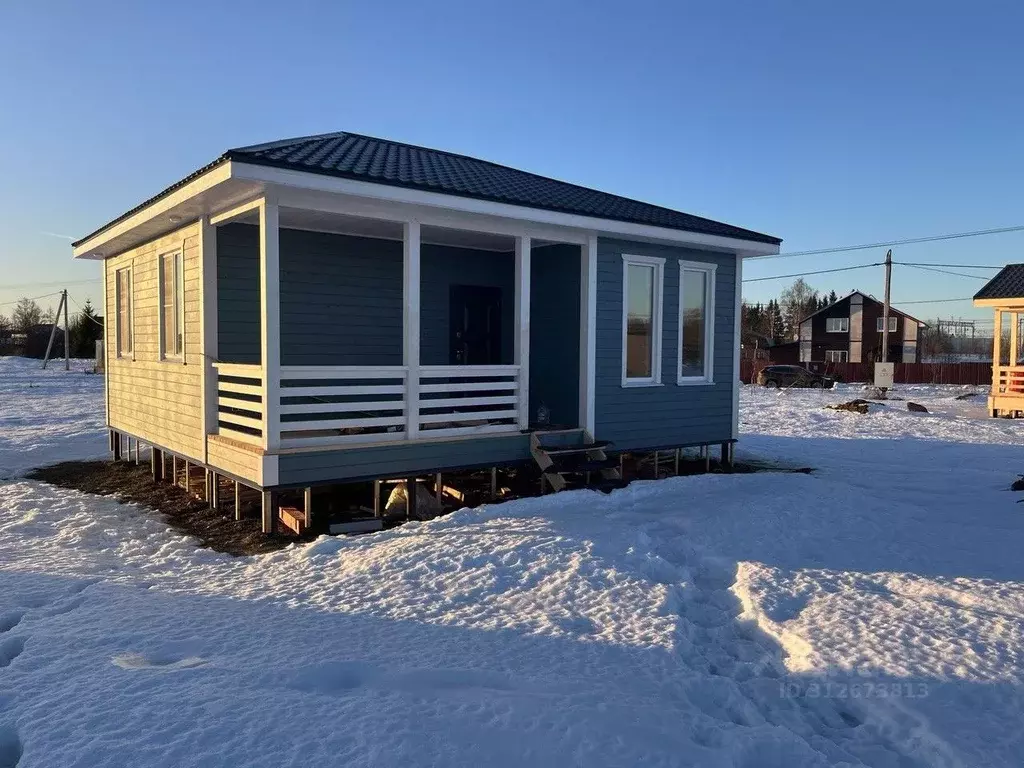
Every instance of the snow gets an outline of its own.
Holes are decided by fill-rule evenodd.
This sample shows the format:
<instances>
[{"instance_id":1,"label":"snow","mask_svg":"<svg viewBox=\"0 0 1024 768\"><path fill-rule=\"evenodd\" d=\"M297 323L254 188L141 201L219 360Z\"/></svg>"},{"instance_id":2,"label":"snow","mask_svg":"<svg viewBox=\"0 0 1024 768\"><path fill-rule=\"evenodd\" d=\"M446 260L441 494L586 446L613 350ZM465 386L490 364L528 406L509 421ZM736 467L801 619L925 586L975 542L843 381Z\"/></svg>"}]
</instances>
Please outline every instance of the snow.
<instances>
[{"instance_id":1,"label":"snow","mask_svg":"<svg viewBox=\"0 0 1024 768\"><path fill-rule=\"evenodd\" d=\"M257 557L235 558L201 549L146 510L20 478L26 468L71 456L103 455L102 380L82 373L44 372L27 362L0 358L1 420L0 483L0 768L56 766L625 766L1020 766L1024 668L1024 512L1007 489L1019 466L1020 422L986 419L984 397L958 402L951 387L902 387L897 394L928 406L930 414L909 413L895 400L864 416L822 408L859 395L856 386L828 392L743 388L740 458L817 471L702 476L636 483L609 496L578 491L478 508L372 535L328 538Z\"/></svg>"}]
</instances>

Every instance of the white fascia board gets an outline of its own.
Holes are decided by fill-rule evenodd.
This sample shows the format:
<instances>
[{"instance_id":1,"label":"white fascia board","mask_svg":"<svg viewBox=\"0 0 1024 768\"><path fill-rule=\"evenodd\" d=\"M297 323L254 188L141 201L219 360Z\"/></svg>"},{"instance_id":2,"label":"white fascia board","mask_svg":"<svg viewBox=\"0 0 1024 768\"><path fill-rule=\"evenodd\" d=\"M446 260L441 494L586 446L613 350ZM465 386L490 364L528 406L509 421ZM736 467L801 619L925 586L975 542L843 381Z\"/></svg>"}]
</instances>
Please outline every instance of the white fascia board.
<instances>
[{"instance_id":1,"label":"white fascia board","mask_svg":"<svg viewBox=\"0 0 1024 768\"><path fill-rule=\"evenodd\" d=\"M96 253L96 250L112 240L153 219L166 213L177 206L231 178L232 171L230 161L217 166L129 217L100 231L72 249L74 258L93 259L101 259L110 254Z\"/></svg>"},{"instance_id":2,"label":"white fascia board","mask_svg":"<svg viewBox=\"0 0 1024 768\"><path fill-rule=\"evenodd\" d=\"M742 257L779 254L779 245L728 237L717 236L528 207L337 177L294 170L231 161L232 178L269 184L417 205L551 225L635 239L649 240L736 253Z\"/></svg>"}]
</instances>

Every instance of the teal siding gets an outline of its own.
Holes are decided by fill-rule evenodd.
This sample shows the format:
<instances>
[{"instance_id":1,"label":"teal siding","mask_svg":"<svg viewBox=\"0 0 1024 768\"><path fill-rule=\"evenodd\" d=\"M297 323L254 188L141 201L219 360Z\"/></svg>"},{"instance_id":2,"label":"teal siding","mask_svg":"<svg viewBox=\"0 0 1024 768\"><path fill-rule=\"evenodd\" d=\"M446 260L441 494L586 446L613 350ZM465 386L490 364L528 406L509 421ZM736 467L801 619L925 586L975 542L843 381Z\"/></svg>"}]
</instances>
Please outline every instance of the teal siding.
<instances>
[{"instance_id":1,"label":"teal siding","mask_svg":"<svg viewBox=\"0 0 1024 768\"><path fill-rule=\"evenodd\" d=\"M423 244L421 248L421 365L450 365L450 290L453 285L496 287L501 290L502 364L512 364L514 356L515 265L513 253Z\"/></svg>"},{"instance_id":2,"label":"teal siding","mask_svg":"<svg viewBox=\"0 0 1024 768\"><path fill-rule=\"evenodd\" d=\"M598 242L595 410L595 432L599 438L614 441L616 449L633 449L666 447L699 442L719 442L732 439L732 391L735 374L733 369L736 255L601 238ZM622 253L665 258L665 268L662 367L662 387L621 387L622 353ZM676 381L678 354L678 313L679 259L717 264L715 305L714 384L707 386L677 386Z\"/></svg>"},{"instance_id":3,"label":"teal siding","mask_svg":"<svg viewBox=\"0 0 1024 768\"><path fill-rule=\"evenodd\" d=\"M222 362L257 364L261 363L260 330L259 239L257 227L243 224L229 224L217 228L218 356Z\"/></svg>"},{"instance_id":4,"label":"teal siding","mask_svg":"<svg viewBox=\"0 0 1024 768\"><path fill-rule=\"evenodd\" d=\"M403 356L403 246L397 241L286 229L280 231L282 365L402 365ZM421 271L421 363L428 366L449 364L450 286L460 284L498 287L502 293L502 361L510 364L513 358L515 276L513 254L423 244ZM259 260L258 229L253 225L233 224L218 228L218 291L220 359L227 362L260 363Z\"/></svg>"},{"instance_id":5,"label":"teal siding","mask_svg":"<svg viewBox=\"0 0 1024 768\"><path fill-rule=\"evenodd\" d=\"M539 407L543 404L549 409L551 425L574 426L579 425L579 366L581 254L579 245L553 245L533 249L531 264L530 371L530 419L535 421Z\"/></svg>"},{"instance_id":6,"label":"teal siding","mask_svg":"<svg viewBox=\"0 0 1024 768\"><path fill-rule=\"evenodd\" d=\"M317 483L348 482L386 477L401 477L412 474L423 474L460 468L485 467L522 462L531 460L528 435L507 436L445 441L432 443L407 443L338 450L284 454L279 457L279 484L292 486Z\"/></svg>"}]
</instances>

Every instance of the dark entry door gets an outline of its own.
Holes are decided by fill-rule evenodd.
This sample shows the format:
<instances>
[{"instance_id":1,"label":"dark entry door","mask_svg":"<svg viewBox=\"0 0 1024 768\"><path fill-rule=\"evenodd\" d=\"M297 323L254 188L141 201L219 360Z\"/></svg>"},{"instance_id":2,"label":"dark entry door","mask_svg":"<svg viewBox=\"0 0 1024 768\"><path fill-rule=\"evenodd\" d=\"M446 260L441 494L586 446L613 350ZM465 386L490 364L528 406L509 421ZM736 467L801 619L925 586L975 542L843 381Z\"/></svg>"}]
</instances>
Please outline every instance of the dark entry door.
<instances>
[{"instance_id":1,"label":"dark entry door","mask_svg":"<svg viewBox=\"0 0 1024 768\"><path fill-rule=\"evenodd\" d=\"M450 365L484 365L501 363L501 289L496 287L453 285L450 290Z\"/></svg>"}]
</instances>

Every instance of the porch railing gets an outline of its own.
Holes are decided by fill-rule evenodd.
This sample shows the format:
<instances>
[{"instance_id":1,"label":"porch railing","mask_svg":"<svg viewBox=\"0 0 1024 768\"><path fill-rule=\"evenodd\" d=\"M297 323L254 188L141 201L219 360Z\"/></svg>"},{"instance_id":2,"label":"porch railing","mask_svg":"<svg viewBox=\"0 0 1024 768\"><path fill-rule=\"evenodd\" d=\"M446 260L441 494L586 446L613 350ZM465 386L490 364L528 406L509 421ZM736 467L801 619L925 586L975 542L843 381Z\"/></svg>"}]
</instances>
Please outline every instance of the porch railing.
<instances>
[{"instance_id":1,"label":"porch railing","mask_svg":"<svg viewBox=\"0 0 1024 768\"><path fill-rule=\"evenodd\" d=\"M421 366L417 401L419 434L425 438L447 437L509 431L517 429L520 384L519 379L520 367L513 365L485 365L481 366Z\"/></svg>"},{"instance_id":2,"label":"porch railing","mask_svg":"<svg viewBox=\"0 0 1024 768\"><path fill-rule=\"evenodd\" d=\"M1024 397L1024 366L998 366L996 369L996 380L995 385L997 394L1018 395Z\"/></svg>"},{"instance_id":3,"label":"porch railing","mask_svg":"<svg viewBox=\"0 0 1024 768\"><path fill-rule=\"evenodd\" d=\"M261 365L239 364L217 362L213 364L217 374L217 402L218 432L232 438L256 444L262 444L264 413L262 399L262 379L263 373Z\"/></svg>"},{"instance_id":4,"label":"porch railing","mask_svg":"<svg viewBox=\"0 0 1024 768\"><path fill-rule=\"evenodd\" d=\"M486 366L421 366L416 382L411 382L405 366L282 366L281 371L280 404L280 444L282 448L346 446L391 441L422 440L514 431L518 428L520 382L518 365L490 365Z\"/></svg>"}]
</instances>

